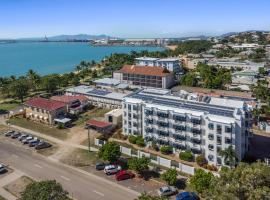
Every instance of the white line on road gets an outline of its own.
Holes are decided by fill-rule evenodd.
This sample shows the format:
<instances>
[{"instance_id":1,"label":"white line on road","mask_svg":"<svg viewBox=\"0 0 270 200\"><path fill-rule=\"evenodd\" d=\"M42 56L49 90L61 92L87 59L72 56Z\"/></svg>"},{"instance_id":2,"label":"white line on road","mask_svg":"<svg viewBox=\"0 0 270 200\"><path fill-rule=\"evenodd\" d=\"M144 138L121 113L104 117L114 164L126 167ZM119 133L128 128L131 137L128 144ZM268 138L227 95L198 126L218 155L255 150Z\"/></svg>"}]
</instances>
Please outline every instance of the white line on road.
<instances>
[{"instance_id":1,"label":"white line on road","mask_svg":"<svg viewBox=\"0 0 270 200\"><path fill-rule=\"evenodd\" d=\"M60 176L61 178L67 181L70 181L70 179L64 176Z\"/></svg>"},{"instance_id":2,"label":"white line on road","mask_svg":"<svg viewBox=\"0 0 270 200\"><path fill-rule=\"evenodd\" d=\"M35 167L42 169L43 167L37 164L34 164Z\"/></svg>"},{"instance_id":3,"label":"white line on road","mask_svg":"<svg viewBox=\"0 0 270 200\"><path fill-rule=\"evenodd\" d=\"M104 196L104 194L95 190L93 190L93 192L101 196Z\"/></svg>"}]
</instances>

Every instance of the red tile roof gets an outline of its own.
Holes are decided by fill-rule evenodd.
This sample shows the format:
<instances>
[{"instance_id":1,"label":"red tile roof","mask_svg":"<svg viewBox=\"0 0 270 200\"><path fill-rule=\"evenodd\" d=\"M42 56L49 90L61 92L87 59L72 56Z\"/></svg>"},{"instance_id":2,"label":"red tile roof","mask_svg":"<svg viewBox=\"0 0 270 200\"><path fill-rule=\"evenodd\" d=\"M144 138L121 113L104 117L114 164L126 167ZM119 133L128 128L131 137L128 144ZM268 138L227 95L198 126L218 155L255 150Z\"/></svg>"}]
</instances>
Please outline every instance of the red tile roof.
<instances>
[{"instance_id":1,"label":"red tile roof","mask_svg":"<svg viewBox=\"0 0 270 200\"><path fill-rule=\"evenodd\" d=\"M113 124L110 124L112 123L101 121L99 121L92 119L86 122L88 123L85 124L92 126L94 126L100 128L105 128Z\"/></svg>"},{"instance_id":2,"label":"red tile roof","mask_svg":"<svg viewBox=\"0 0 270 200\"><path fill-rule=\"evenodd\" d=\"M34 107L42 109L49 111L57 110L58 109L66 106L66 103L61 102L57 101L44 98L38 97L36 98L34 98L30 99L24 103L27 107L28 106Z\"/></svg>"},{"instance_id":3,"label":"red tile roof","mask_svg":"<svg viewBox=\"0 0 270 200\"><path fill-rule=\"evenodd\" d=\"M70 96L66 95L61 95L63 96L53 96L49 99L62 102L67 103L74 102L72 101L78 100L82 102L82 101L86 101L89 99L83 95Z\"/></svg>"},{"instance_id":4,"label":"red tile roof","mask_svg":"<svg viewBox=\"0 0 270 200\"><path fill-rule=\"evenodd\" d=\"M130 65L126 65L116 72L131 74L145 75L154 76L167 76L167 75L172 73L165 68L156 66L140 66Z\"/></svg>"}]
</instances>

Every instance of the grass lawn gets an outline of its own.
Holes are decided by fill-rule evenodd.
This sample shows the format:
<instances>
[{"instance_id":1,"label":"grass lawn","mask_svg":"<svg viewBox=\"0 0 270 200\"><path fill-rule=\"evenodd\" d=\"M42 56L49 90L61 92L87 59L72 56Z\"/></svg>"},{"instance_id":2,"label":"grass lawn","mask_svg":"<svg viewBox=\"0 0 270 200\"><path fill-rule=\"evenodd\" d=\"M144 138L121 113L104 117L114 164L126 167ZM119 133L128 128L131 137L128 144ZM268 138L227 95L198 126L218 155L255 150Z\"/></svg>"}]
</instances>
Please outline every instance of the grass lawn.
<instances>
[{"instance_id":1,"label":"grass lawn","mask_svg":"<svg viewBox=\"0 0 270 200\"><path fill-rule=\"evenodd\" d=\"M21 104L18 102L13 101L11 102L0 103L0 110L11 110L15 108L19 105Z\"/></svg>"},{"instance_id":2,"label":"grass lawn","mask_svg":"<svg viewBox=\"0 0 270 200\"><path fill-rule=\"evenodd\" d=\"M90 119L97 118L103 118L105 113L109 112L112 109L100 108L94 108L80 115L78 119L73 123L76 125L81 125L83 124Z\"/></svg>"},{"instance_id":3,"label":"grass lawn","mask_svg":"<svg viewBox=\"0 0 270 200\"><path fill-rule=\"evenodd\" d=\"M68 138L68 134L69 130L63 129L59 129L55 127L51 127L47 125L43 124L45 125L36 122L30 121L24 118L20 117L14 117L9 120L9 122L14 125L15 125L28 129L39 132L43 134L51 136L59 139L64 140Z\"/></svg>"},{"instance_id":4,"label":"grass lawn","mask_svg":"<svg viewBox=\"0 0 270 200\"><path fill-rule=\"evenodd\" d=\"M77 167L83 167L88 166L96 164L95 163L98 159L97 152L90 152L87 150L79 149L77 149L75 150L64 158L61 159L61 163L62 161L63 163Z\"/></svg>"}]
</instances>

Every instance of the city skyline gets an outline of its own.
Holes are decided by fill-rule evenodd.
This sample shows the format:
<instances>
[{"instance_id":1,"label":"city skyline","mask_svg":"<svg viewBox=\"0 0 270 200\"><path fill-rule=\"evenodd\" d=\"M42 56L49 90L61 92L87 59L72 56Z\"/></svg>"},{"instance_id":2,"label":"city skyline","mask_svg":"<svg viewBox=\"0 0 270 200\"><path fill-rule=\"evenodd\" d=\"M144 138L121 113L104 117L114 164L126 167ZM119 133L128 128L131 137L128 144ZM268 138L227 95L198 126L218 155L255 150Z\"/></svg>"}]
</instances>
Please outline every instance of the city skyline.
<instances>
[{"instance_id":1,"label":"city skyline","mask_svg":"<svg viewBox=\"0 0 270 200\"><path fill-rule=\"evenodd\" d=\"M14 0L9 1L2 0L0 4L0 20L0 26L5 28L0 32L0 38L11 38L38 37L51 36L65 34L89 34L94 35L105 34L110 36L127 38L156 37L178 37L204 35L218 35L230 32L238 32L250 30L264 30L268 31L270 27L269 23L270 15L267 10L270 5L270 1L262 0L259 2L254 0L222 1L207 0L202 2L197 0L185 1L170 0L165 2L160 0L158 1L150 0L146 2L132 0L128 2L121 0L114 2L106 0L104 1L90 1L80 0L75 2L71 0L39 1L28 0L24 1Z\"/></svg>"}]
</instances>

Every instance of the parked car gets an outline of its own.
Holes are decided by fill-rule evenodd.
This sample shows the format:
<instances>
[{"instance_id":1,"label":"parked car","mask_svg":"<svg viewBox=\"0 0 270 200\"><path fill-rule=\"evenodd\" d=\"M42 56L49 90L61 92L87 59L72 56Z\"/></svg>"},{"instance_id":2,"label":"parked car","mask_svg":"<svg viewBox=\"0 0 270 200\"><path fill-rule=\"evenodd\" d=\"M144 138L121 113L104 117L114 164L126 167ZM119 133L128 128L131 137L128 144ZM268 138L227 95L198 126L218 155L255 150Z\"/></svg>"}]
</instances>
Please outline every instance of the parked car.
<instances>
[{"instance_id":1,"label":"parked car","mask_svg":"<svg viewBox=\"0 0 270 200\"><path fill-rule=\"evenodd\" d=\"M196 193L192 192L187 192L185 191L181 193L176 195L176 200L198 200L200 199L198 195Z\"/></svg>"},{"instance_id":2,"label":"parked car","mask_svg":"<svg viewBox=\"0 0 270 200\"><path fill-rule=\"evenodd\" d=\"M34 140L30 140L29 143L29 147L34 147L40 143L41 141L38 139L32 139Z\"/></svg>"},{"instance_id":3,"label":"parked car","mask_svg":"<svg viewBox=\"0 0 270 200\"><path fill-rule=\"evenodd\" d=\"M30 140L34 139L33 136L29 136L24 139L22 141L23 144L28 144Z\"/></svg>"},{"instance_id":4,"label":"parked car","mask_svg":"<svg viewBox=\"0 0 270 200\"><path fill-rule=\"evenodd\" d=\"M95 168L97 169L95 170L104 170L105 166L105 163L101 161L97 161L99 162L96 162Z\"/></svg>"},{"instance_id":5,"label":"parked car","mask_svg":"<svg viewBox=\"0 0 270 200\"><path fill-rule=\"evenodd\" d=\"M106 167L105 165L104 172L107 176L108 175L116 174L118 172L122 169L121 166L117 165L107 165Z\"/></svg>"},{"instance_id":6,"label":"parked car","mask_svg":"<svg viewBox=\"0 0 270 200\"><path fill-rule=\"evenodd\" d=\"M29 137L29 135L27 134L23 134L17 138L19 139L17 140L21 141L27 137Z\"/></svg>"},{"instance_id":7,"label":"parked car","mask_svg":"<svg viewBox=\"0 0 270 200\"><path fill-rule=\"evenodd\" d=\"M135 173L134 175L132 172L124 170L122 170L118 172L115 176L116 180L119 181L129 179L131 179L135 177Z\"/></svg>"},{"instance_id":8,"label":"parked car","mask_svg":"<svg viewBox=\"0 0 270 200\"><path fill-rule=\"evenodd\" d=\"M4 166L6 165L0 164L0 174L6 173L7 172L7 168Z\"/></svg>"},{"instance_id":9,"label":"parked car","mask_svg":"<svg viewBox=\"0 0 270 200\"><path fill-rule=\"evenodd\" d=\"M36 148L34 149L39 150L51 147L52 145L50 143L42 141L43 142L41 142L34 147Z\"/></svg>"},{"instance_id":10,"label":"parked car","mask_svg":"<svg viewBox=\"0 0 270 200\"><path fill-rule=\"evenodd\" d=\"M20 132L16 132L12 134L11 137L13 139L19 138L18 137L22 134Z\"/></svg>"},{"instance_id":11,"label":"parked car","mask_svg":"<svg viewBox=\"0 0 270 200\"><path fill-rule=\"evenodd\" d=\"M12 134L16 131L9 131L4 134L7 138L8 137L12 136Z\"/></svg>"},{"instance_id":12,"label":"parked car","mask_svg":"<svg viewBox=\"0 0 270 200\"><path fill-rule=\"evenodd\" d=\"M157 191L158 195L161 196L169 196L177 194L177 189L173 186L166 186L159 188Z\"/></svg>"}]
</instances>

